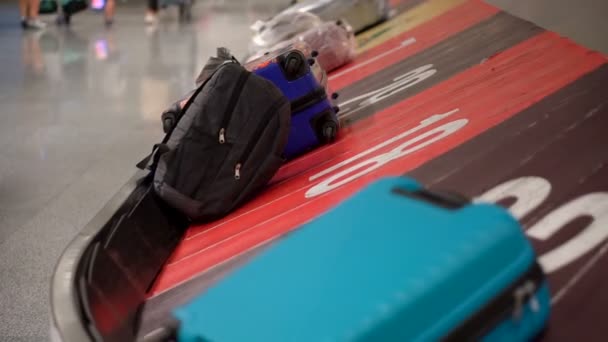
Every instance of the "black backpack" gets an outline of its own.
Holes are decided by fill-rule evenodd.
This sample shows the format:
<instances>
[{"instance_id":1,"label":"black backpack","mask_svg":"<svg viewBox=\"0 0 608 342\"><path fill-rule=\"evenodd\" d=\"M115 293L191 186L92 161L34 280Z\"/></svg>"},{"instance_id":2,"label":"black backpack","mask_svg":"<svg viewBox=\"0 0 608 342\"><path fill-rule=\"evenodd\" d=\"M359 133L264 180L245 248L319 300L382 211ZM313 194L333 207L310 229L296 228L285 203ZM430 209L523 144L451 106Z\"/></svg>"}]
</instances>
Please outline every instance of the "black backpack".
<instances>
[{"instance_id":1,"label":"black backpack","mask_svg":"<svg viewBox=\"0 0 608 342\"><path fill-rule=\"evenodd\" d=\"M167 134L162 143L156 145L151 155L139 164L139 168L147 166L153 170L154 188L157 194L169 204L195 220L211 220L224 216L260 191L269 181L283 163L282 155L289 134L291 114L289 101L271 82L247 71L225 50L218 49L218 58L212 58L203 70L197 81L199 85L182 107L179 102L162 115L163 128Z\"/></svg>"}]
</instances>

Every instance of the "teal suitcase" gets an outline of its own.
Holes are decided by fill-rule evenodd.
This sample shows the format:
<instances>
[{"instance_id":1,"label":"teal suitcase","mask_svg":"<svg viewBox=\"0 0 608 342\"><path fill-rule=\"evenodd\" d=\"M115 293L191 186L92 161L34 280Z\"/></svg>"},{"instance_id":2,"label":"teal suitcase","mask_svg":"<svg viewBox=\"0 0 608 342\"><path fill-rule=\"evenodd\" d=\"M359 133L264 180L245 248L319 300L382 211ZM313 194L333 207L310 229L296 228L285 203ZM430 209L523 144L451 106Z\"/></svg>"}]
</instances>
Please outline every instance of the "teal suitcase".
<instances>
[{"instance_id":1,"label":"teal suitcase","mask_svg":"<svg viewBox=\"0 0 608 342\"><path fill-rule=\"evenodd\" d=\"M387 178L372 184L338 206L275 244L190 303L176 310L175 315L180 323L177 333L179 342L202 341L423 341L452 340L525 341L537 337L543 331L549 315L550 296L544 275L536 260L535 254L516 220L500 207L487 204L473 204L459 197L430 192L409 178Z\"/></svg>"}]
</instances>

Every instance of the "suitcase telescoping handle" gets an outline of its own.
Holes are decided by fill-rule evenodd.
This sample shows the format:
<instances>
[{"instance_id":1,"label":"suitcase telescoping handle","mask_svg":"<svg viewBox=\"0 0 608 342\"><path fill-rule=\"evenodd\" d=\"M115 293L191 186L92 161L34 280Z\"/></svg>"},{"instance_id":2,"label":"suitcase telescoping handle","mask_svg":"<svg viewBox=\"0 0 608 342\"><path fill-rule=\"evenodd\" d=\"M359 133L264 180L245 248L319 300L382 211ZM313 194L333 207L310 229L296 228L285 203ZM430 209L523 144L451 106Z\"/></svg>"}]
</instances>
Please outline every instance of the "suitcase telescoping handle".
<instances>
[{"instance_id":1,"label":"suitcase telescoping handle","mask_svg":"<svg viewBox=\"0 0 608 342\"><path fill-rule=\"evenodd\" d=\"M426 202L441 207L454 210L461 208L469 204L470 200L464 196L456 193L437 191L431 191L427 189L419 189L412 191L403 188L395 187L390 191L394 194Z\"/></svg>"}]
</instances>

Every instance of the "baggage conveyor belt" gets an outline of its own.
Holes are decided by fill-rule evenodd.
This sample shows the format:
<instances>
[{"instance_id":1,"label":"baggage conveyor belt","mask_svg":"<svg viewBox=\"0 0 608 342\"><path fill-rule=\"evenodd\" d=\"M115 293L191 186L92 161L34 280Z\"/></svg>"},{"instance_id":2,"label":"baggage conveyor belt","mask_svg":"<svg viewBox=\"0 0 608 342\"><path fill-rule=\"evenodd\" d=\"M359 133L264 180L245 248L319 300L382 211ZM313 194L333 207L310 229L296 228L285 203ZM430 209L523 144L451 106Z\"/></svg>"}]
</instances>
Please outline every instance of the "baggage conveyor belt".
<instances>
[{"instance_id":1,"label":"baggage conveyor belt","mask_svg":"<svg viewBox=\"0 0 608 342\"><path fill-rule=\"evenodd\" d=\"M608 260L608 134L608 68L606 57L477 0L392 1L401 12L388 21L359 35L360 54L354 62L330 74L330 86L340 94L341 119L345 127L337 141L284 165L267 191L224 219L210 224L186 227L148 193L145 184L137 184L138 174L66 250L53 279L53 316L55 329L66 340L83 333L82 318L87 316L98 335L126 338L136 335L142 338L166 323L172 309L184 303L268 244L337 204L373 179L387 175L409 175L431 188L448 190L505 205L520 219L536 249L549 279L552 295L552 316L544 341L603 340L602 322L608 302L606 267ZM67 296L87 300L61 302ZM110 282L108 274L118 274Z\"/></svg>"}]
</instances>

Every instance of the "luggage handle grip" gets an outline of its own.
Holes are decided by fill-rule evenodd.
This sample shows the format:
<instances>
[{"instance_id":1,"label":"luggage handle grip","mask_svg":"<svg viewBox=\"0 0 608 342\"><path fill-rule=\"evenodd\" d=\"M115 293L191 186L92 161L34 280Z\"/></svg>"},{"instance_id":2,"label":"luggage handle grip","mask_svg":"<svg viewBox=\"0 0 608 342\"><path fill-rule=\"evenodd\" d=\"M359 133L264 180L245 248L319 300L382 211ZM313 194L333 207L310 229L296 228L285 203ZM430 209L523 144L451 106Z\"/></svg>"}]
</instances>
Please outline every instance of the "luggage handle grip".
<instances>
[{"instance_id":1,"label":"luggage handle grip","mask_svg":"<svg viewBox=\"0 0 608 342\"><path fill-rule=\"evenodd\" d=\"M448 209L457 210L470 203L468 199L458 194L443 192L438 192L430 191L426 189L422 189L411 191L402 188L394 187L391 192L394 194L398 195L433 204L434 205Z\"/></svg>"}]
</instances>

